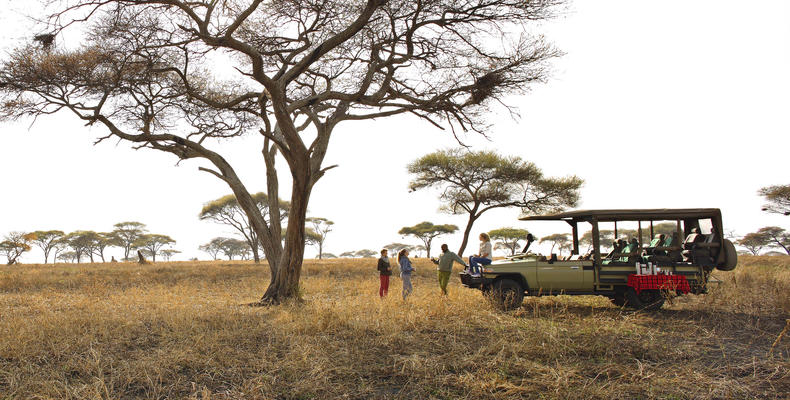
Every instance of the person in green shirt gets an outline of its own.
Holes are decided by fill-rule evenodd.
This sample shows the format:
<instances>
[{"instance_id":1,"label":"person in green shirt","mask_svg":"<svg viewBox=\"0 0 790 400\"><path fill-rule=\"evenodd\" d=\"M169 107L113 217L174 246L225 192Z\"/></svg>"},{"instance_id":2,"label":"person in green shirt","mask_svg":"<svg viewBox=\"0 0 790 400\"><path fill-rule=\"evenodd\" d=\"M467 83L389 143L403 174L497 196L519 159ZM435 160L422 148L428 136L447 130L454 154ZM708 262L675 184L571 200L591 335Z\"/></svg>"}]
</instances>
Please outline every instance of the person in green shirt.
<instances>
[{"instance_id":1,"label":"person in green shirt","mask_svg":"<svg viewBox=\"0 0 790 400\"><path fill-rule=\"evenodd\" d=\"M447 244L442 244L441 247L442 253L438 260L432 259L433 262L438 265L438 281L443 295L448 295L447 287L452 270L453 263L457 262L468 268L468 265L456 253L449 251Z\"/></svg>"}]
</instances>

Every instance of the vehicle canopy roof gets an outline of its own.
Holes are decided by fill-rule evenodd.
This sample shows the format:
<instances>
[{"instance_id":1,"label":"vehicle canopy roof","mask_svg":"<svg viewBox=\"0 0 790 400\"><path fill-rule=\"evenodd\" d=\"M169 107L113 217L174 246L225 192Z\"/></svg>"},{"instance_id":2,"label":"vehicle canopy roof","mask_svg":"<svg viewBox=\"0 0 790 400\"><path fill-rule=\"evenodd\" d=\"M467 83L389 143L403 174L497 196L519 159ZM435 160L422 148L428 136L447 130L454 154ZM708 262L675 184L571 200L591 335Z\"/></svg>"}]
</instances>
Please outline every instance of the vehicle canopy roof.
<instances>
[{"instance_id":1,"label":"vehicle canopy roof","mask_svg":"<svg viewBox=\"0 0 790 400\"><path fill-rule=\"evenodd\" d=\"M721 211L717 208L689 208L687 209L613 209L591 210L574 210L552 214L528 216L524 216L518 219L525 221L544 221L561 220L569 222L574 221L589 221L596 220L600 222L621 221L643 221L697 219L702 218L712 218L720 220L721 216Z\"/></svg>"}]
</instances>

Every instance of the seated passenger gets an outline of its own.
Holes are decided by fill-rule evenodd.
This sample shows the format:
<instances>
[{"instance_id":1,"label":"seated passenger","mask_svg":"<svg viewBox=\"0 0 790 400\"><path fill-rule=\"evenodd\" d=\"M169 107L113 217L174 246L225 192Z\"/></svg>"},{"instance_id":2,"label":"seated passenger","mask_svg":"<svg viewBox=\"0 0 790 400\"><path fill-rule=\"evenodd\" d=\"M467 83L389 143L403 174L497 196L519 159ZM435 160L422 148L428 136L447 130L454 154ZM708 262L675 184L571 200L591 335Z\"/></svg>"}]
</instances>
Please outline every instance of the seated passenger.
<instances>
[{"instance_id":1,"label":"seated passenger","mask_svg":"<svg viewBox=\"0 0 790 400\"><path fill-rule=\"evenodd\" d=\"M625 241L621 239L616 239L618 240L613 241L612 246L613 248L611 252L607 254L604 258L607 259L612 259L616 253L620 253L625 246L626 245Z\"/></svg>"},{"instance_id":2,"label":"seated passenger","mask_svg":"<svg viewBox=\"0 0 790 400\"><path fill-rule=\"evenodd\" d=\"M660 250L655 250L655 248L663 246L665 239L665 234L656 234L653 239L645 250L643 255L650 255L664 253Z\"/></svg>"},{"instance_id":3,"label":"seated passenger","mask_svg":"<svg viewBox=\"0 0 790 400\"><path fill-rule=\"evenodd\" d=\"M635 262L637 258L638 254L639 246L639 242L636 238L632 238L629 244L622 251L622 255L619 260L621 262Z\"/></svg>"}]
</instances>

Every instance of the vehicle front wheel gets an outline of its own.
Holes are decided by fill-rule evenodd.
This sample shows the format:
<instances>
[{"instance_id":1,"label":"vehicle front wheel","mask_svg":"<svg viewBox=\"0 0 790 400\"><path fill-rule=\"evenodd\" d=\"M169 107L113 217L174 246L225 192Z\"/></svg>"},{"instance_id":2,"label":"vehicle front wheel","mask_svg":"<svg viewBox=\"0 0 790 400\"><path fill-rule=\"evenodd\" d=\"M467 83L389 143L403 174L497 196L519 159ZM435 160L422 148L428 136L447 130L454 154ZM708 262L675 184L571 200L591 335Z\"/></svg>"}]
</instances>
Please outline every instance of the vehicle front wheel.
<instances>
[{"instance_id":1,"label":"vehicle front wheel","mask_svg":"<svg viewBox=\"0 0 790 400\"><path fill-rule=\"evenodd\" d=\"M626 303L626 301L625 296L623 292L618 292L613 295L610 299L613 304L618 307L623 307Z\"/></svg>"},{"instance_id":2,"label":"vehicle front wheel","mask_svg":"<svg viewBox=\"0 0 790 400\"><path fill-rule=\"evenodd\" d=\"M489 297L495 306L505 311L513 310L521 306L524 294L524 290L519 283L511 279L502 279L497 281L493 285L493 289L490 294Z\"/></svg>"},{"instance_id":3,"label":"vehicle front wheel","mask_svg":"<svg viewBox=\"0 0 790 400\"><path fill-rule=\"evenodd\" d=\"M639 310L647 310L652 311L660 309L664 305L665 298L660 290L642 290L638 295L633 287L629 287L625 294L625 299L627 307Z\"/></svg>"}]
</instances>

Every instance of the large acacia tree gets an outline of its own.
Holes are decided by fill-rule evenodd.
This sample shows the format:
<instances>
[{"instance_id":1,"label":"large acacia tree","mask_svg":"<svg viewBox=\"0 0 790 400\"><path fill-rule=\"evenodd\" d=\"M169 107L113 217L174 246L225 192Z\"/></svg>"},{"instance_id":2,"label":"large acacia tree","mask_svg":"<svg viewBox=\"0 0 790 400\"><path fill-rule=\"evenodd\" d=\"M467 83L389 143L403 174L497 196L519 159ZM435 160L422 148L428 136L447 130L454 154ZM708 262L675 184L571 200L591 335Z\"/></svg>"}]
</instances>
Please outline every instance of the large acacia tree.
<instances>
[{"instance_id":1,"label":"large acacia tree","mask_svg":"<svg viewBox=\"0 0 790 400\"><path fill-rule=\"evenodd\" d=\"M498 208L515 207L521 208L523 213L534 213L559 210L577 205L583 180L575 176L560 178L546 178L537 166L518 157L507 157L491 151L468 151L464 149L449 149L428 154L407 165L408 171L416 176L410 184L411 190L434 187L441 188L442 210L454 214L467 214L468 216L463 238L458 254L463 255L474 223L487 211Z\"/></svg>"},{"instance_id":2,"label":"large acacia tree","mask_svg":"<svg viewBox=\"0 0 790 400\"><path fill-rule=\"evenodd\" d=\"M187 0L52 0L55 36L63 29L83 29L85 40L79 45L23 46L14 51L0 66L0 84L6 116L38 116L66 110L88 124L101 125L108 134L99 140L115 138L133 142L137 146L171 153L181 160L197 159L202 169L228 184L254 228L269 263L272 279L261 301L274 302L297 295L305 244L305 221L308 202L314 185L332 166L323 165L332 134L342 122L410 114L441 128L452 127L453 133L469 130L482 133L487 125L484 118L492 104L502 104L504 95L523 93L531 83L545 78L548 60L560 53L534 33L537 22L551 17L563 0ZM275 161L281 157L287 164L291 179L289 219L282 246L280 224L268 224L259 213L254 200L232 165L234 159L217 151L215 143L248 133L260 136L260 149L266 167L265 178L272 221L279 221L277 202L280 190Z\"/></svg>"}]
</instances>

